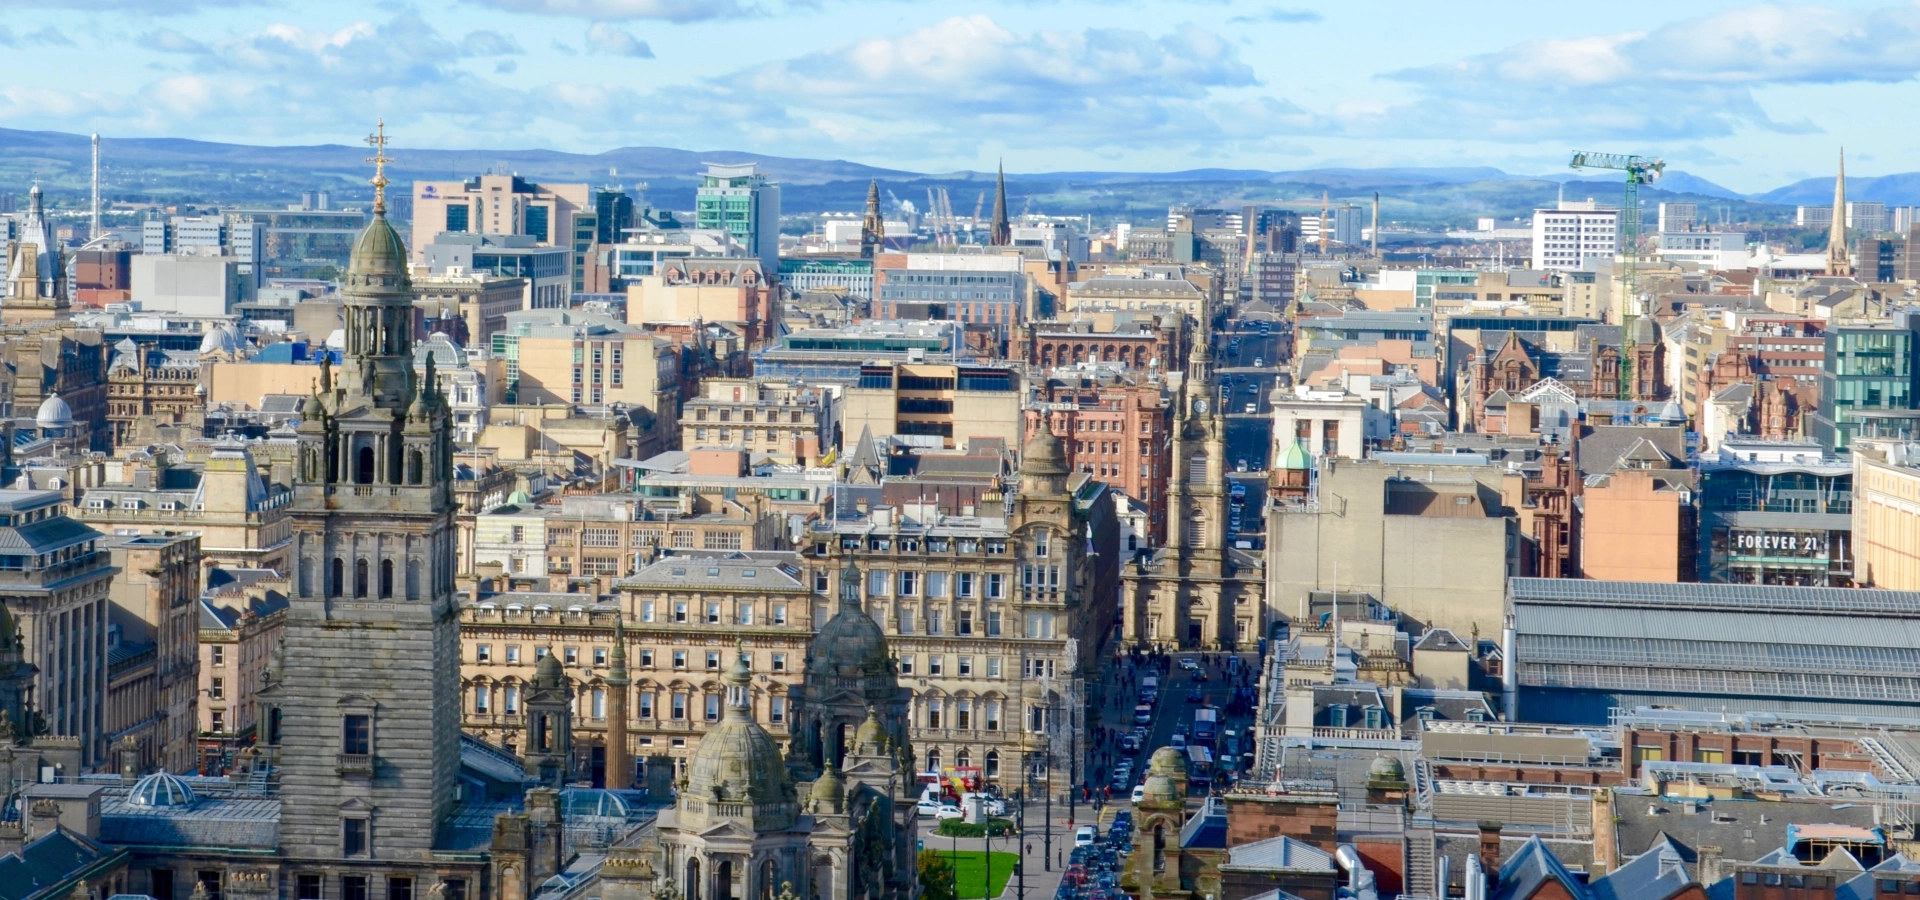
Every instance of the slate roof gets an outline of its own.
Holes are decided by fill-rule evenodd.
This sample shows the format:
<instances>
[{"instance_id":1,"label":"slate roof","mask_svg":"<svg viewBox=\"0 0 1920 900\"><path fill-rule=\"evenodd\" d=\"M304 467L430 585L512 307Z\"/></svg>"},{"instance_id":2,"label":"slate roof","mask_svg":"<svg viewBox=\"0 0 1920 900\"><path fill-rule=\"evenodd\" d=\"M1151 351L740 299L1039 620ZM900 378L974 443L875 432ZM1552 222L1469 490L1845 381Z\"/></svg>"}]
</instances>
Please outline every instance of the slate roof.
<instances>
[{"instance_id":1,"label":"slate roof","mask_svg":"<svg viewBox=\"0 0 1920 900\"><path fill-rule=\"evenodd\" d=\"M1283 835L1229 848L1229 859L1219 867L1224 871L1237 870L1332 872L1336 866L1333 856L1308 844Z\"/></svg>"},{"instance_id":2,"label":"slate roof","mask_svg":"<svg viewBox=\"0 0 1920 900\"><path fill-rule=\"evenodd\" d=\"M28 844L18 853L0 857L0 900L24 900L43 897L52 899L55 895L42 892L61 886L69 878L80 874L89 867L113 855L118 851L61 828Z\"/></svg>"},{"instance_id":3,"label":"slate roof","mask_svg":"<svg viewBox=\"0 0 1920 900\"><path fill-rule=\"evenodd\" d=\"M1685 432L1683 428L1652 426L1594 426L1579 439L1577 454L1581 475L1607 474L1618 467L1621 460L1631 451L1645 454L1647 450L1635 450L1643 440L1670 460L1682 460L1686 458Z\"/></svg>"},{"instance_id":4,"label":"slate roof","mask_svg":"<svg viewBox=\"0 0 1920 900\"><path fill-rule=\"evenodd\" d=\"M102 538L103 534L76 520L65 516L58 516L21 526L0 526L0 553L27 555L45 554Z\"/></svg>"},{"instance_id":5,"label":"slate roof","mask_svg":"<svg viewBox=\"0 0 1920 900\"><path fill-rule=\"evenodd\" d=\"M649 585L699 589L713 587L780 591L804 589L798 578L797 553L733 551L724 553L696 552L664 556L620 582L624 585Z\"/></svg>"},{"instance_id":6,"label":"slate roof","mask_svg":"<svg viewBox=\"0 0 1920 900\"><path fill-rule=\"evenodd\" d=\"M101 835L103 840L118 845L231 848L273 850L278 848L281 801L268 798L201 798L190 806L139 806L128 803L124 792L102 797L101 812Z\"/></svg>"},{"instance_id":7,"label":"slate roof","mask_svg":"<svg viewBox=\"0 0 1920 900\"><path fill-rule=\"evenodd\" d=\"M1596 900L1667 900L1693 882L1685 865L1696 858L1693 853L1663 836L1651 849L1590 884L1590 895Z\"/></svg>"}]
</instances>

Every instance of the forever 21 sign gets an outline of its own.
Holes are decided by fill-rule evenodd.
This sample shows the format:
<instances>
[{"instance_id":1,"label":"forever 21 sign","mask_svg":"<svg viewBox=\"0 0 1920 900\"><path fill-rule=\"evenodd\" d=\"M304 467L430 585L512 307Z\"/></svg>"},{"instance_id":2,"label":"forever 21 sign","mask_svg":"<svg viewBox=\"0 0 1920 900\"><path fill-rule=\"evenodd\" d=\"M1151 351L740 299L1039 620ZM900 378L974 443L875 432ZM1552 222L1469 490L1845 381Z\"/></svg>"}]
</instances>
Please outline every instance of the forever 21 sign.
<instances>
[{"instance_id":1,"label":"forever 21 sign","mask_svg":"<svg viewBox=\"0 0 1920 900\"><path fill-rule=\"evenodd\" d=\"M1797 555L1816 555L1826 553L1828 541L1824 535L1813 533L1776 532L1733 532L1735 549L1755 552L1782 551Z\"/></svg>"}]
</instances>

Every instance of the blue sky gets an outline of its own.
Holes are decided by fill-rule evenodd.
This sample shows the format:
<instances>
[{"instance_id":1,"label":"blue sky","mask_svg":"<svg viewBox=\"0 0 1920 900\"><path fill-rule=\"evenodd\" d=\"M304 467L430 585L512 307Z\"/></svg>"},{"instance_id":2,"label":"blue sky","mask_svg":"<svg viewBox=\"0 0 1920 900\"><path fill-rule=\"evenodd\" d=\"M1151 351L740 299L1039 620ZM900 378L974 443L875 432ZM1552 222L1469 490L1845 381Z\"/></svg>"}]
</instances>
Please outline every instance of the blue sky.
<instances>
[{"instance_id":1,"label":"blue sky","mask_svg":"<svg viewBox=\"0 0 1920 900\"><path fill-rule=\"evenodd\" d=\"M1920 170L1910 112L1920 105L1920 6L1913 3L1762 4L1697 0L1579 4L1535 2L1280 2L997 0L964 4L852 0L0 0L0 127L283 144L357 141L383 115L398 147L541 147L590 152L631 144L839 158L921 171L991 168L1002 157L1012 171L1487 164L1516 172L1560 172L1573 148L1653 153L1679 168L1748 192L1830 172L1838 146L1848 146L1851 175Z\"/></svg>"}]
</instances>

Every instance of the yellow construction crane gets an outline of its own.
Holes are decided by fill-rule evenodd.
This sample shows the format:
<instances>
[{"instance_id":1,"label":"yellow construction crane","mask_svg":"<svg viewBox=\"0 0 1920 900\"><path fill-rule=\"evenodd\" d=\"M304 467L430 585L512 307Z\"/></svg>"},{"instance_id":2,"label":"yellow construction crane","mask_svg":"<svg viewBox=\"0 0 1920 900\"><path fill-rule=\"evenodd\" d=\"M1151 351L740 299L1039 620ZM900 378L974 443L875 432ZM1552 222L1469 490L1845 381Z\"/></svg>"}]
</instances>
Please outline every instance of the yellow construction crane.
<instances>
[{"instance_id":1,"label":"yellow construction crane","mask_svg":"<svg viewBox=\"0 0 1920 900\"><path fill-rule=\"evenodd\" d=\"M1622 355L1619 368L1619 400L1631 399L1635 382L1636 341L1633 332L1634 319L1640 314L1639 299L1636 293L1640 214L1638 191L1640 185L1652 182L1663 173L1665 163L1663 159L1621 154L1590 152L1576 152L1569 165L1575 169L1603 169L1625 171L1626 179L1619 231L1623 263L1622 270L1621 299Z\"/></svg>"}]
</instances>

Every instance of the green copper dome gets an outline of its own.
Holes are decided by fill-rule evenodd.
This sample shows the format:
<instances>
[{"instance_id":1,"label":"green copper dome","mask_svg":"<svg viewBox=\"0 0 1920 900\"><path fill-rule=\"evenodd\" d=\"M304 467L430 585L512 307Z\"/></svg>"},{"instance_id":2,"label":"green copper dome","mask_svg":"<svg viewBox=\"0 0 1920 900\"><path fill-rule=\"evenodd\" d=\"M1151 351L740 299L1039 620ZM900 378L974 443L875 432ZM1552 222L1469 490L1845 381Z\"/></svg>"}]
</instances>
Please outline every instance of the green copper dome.
<instances>
[{"instance_id":1,"label":"green copper dome","mask_svg":"<svg viewBox=\"0 0 1920 900\"><path fill-rule=\"evenodd\" d=\"M1312 458L1297 436L1282 452L1274 468L1286 470L1303 470L1312 468Z\"/></svg>"},{"instance_id":2,"label":"green copper dome","mask_svg":"<svg viewBox=\"0 0 1920 900\"><path fill-rule=\"evenodd\" d=\"M404 293L408 288L408 253L403 241L384 215L376 215L358 237L352 249L344 287L350 293Z\"/></svg>"}]
</instances>

